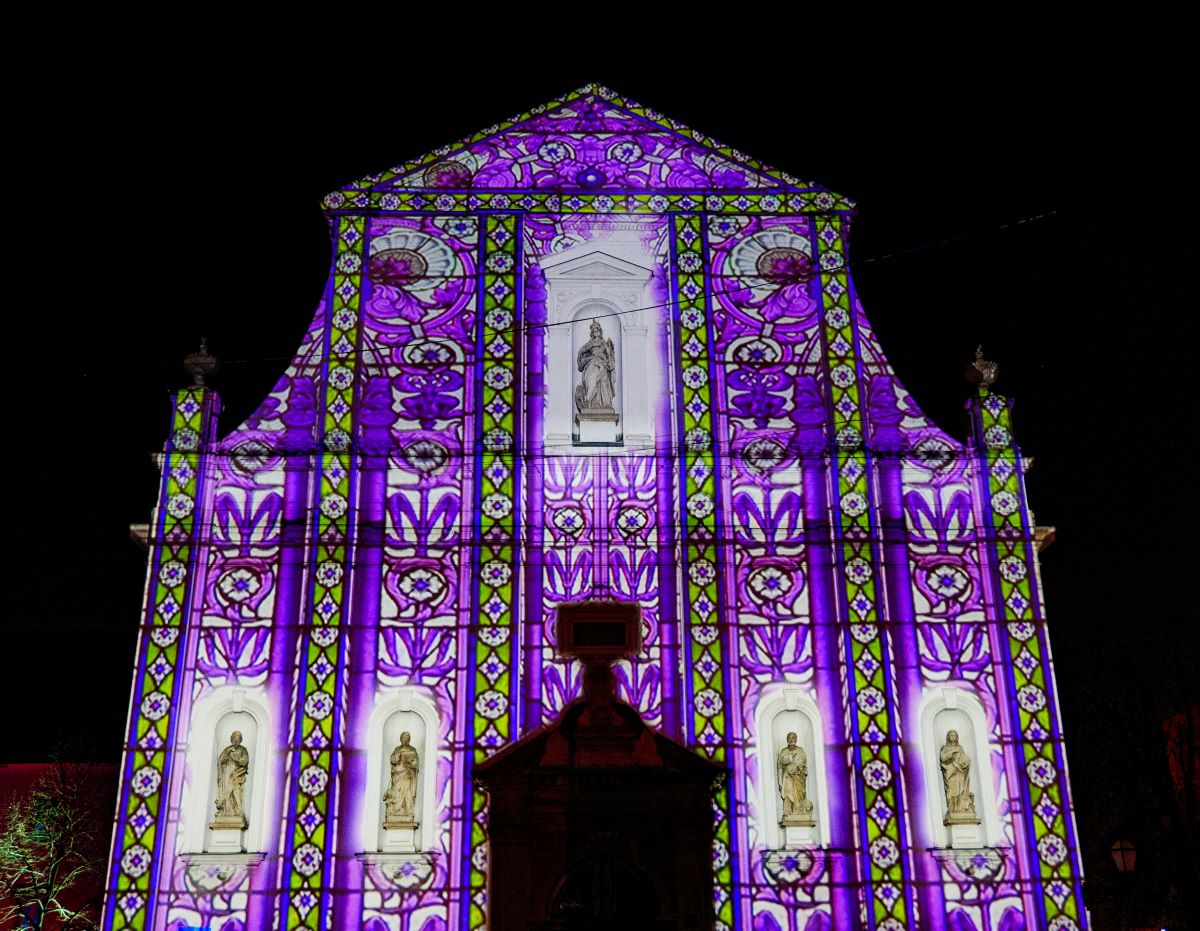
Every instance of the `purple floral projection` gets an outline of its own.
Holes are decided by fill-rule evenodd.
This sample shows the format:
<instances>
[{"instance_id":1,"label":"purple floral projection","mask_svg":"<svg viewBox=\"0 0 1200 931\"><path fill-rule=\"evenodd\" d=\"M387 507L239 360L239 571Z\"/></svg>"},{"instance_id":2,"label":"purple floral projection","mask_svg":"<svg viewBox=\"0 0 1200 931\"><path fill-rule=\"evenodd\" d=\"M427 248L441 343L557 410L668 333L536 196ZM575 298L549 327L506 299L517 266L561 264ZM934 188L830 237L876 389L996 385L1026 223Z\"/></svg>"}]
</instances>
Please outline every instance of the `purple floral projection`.
<instances>
[{"instance_id":1,"label":"purple floral projection","mask_svg":"<svg viewBox=\"0 0 1200 931\"><path fill-rule=\"evenodd\" d=\"M850 201L773 169L601 87L588 87L417 160L347 186L326 198L336 254L324 299L294 361L250 420L217 439L217 397L201 385L179 392L166 446L106 907L108 927L432 931L485 928L488 908L487 803L469 778L473 765L554 718L581 693L578 668L556 654L555 608L586 597L635 601L642 607L644 651L617 669L618 693L654 727L729 768L730 780L715 793L713 867L717 927L760 931L1085 929L1087 924L1023 470L1004 400L984 384L970 403L972 435L963 443L930 424L898 382L867 322L846 267ZM375 818L390 713L428 731L421 787L427 807L415 850L387 850ZM614 401L623 433L602 447L572 434L560 399L573 394L576 342L591 322L616 343ZM216 757L234 727L244 729L251 760L240 849L219 848L210 825ZM797 843L779 822L776 765L783 730L807 727L816 832ZM951 845L937 751L951 725L970 743L977 842Z\"/></svg>"}]
</instances>

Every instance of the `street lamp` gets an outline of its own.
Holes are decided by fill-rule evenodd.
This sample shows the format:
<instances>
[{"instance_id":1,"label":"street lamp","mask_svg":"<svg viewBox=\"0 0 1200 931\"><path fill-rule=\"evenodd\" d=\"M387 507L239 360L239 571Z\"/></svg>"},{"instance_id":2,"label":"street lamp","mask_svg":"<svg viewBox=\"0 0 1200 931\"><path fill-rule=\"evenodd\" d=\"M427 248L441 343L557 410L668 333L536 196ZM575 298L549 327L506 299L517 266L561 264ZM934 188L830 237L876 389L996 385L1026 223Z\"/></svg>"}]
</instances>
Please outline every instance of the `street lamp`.
<instances>
[{"instance_id":1,"label":"street lamp","mask_svg":"<svg viewBox=\"0 0 1200 931\"><path fill-rule=\"evenodd\" d=\"M1131 877L1136 865L1136 849L1132 843L1126 840L1118 839L1109 849L1119 874L1117 886L1119 894L1125 891L1121 888L1128 882L1121 877ZM1125 895L1120 895L1121 900L1119 910L1121 917L1121 928L1126 928L1124 902Z\"/></svg>"},{"instance_id":2,"label":"street lamp","mask_svg":"<svg viewBox=\"0 0 1200 931\"><path fill-rule=\"evenodd\" d=\"M1136 860L1136 848L1131 842L1124 840L1118 840L1111 846L1110 851L1119 873L1130 873L1135 870Z\"/></svg>"}]
</instances>

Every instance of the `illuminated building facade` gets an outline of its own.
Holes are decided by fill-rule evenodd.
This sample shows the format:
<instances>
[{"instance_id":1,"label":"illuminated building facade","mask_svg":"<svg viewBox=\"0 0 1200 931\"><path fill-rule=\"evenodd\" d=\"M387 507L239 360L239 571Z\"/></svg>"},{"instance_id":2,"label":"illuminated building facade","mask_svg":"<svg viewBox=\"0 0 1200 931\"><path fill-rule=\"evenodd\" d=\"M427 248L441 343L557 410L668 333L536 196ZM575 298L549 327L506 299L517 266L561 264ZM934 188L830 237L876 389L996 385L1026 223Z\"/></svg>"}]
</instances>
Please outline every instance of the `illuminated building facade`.
<instances>
[{"instance_id":1,"label":"illuminated building facade","mask_svg":"<svg viewBox=\"0 0 1200 931\"><path fill-rule=\"evenodd\" d=\"M774 169L605 89L591 86L326 197L335 253L324 299L293 362L251 419L220 437L217 395L201 384L178 392L162 466L105 918L113 928L479 929L487 923L486 799L470 780L473 765L555 718L579 693L578 668L555 653L554 607L590 597L639 602L644 620L644 652L618 668L619 693L650 726L729 769L714 802L713 866L717 927L816 931L833 928L1067 931L1087 927L1032 526L1007 402L981 377L965 445L927 421L896 379L858 302L847 265L851 201ZM421 759L413 829L384 827L392 761L403 732ZM804 753L811 818L787 821L779 761L792 733ZM241 823L216 818L213 799L237 776ZM228 750L235 730L248 761L239 777Z\"/></svg>"}]
</instances>

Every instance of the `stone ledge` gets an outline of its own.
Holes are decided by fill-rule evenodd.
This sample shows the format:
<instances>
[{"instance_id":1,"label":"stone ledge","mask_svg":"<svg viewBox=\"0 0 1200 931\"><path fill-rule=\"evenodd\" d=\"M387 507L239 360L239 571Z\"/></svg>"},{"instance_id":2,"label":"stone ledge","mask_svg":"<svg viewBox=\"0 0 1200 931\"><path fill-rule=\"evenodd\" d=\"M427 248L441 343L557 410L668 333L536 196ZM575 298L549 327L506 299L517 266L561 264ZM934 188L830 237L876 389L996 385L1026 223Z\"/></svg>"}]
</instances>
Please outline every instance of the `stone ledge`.
<instances>
[{"instance_id":1,"label":"stone ledge","mask_svg":"<svg viewBox=\"0 0 1200 931\"><path fill-rule=\"evenodd\" d=\"M978 879L999 878L1011 849L1006 847L943 848L928 848L927 853L944 865L951 866L967 876Z\"/></svg>"},{"instance_id":2,"label":"stone ledge","mask_svg":"<svg viewBox=\"0 0 1200 931\"><path fill-rule=\"evenodd\" d=\"M813 876L824 872L827 865L848 856L848 851L838 848L830 848L814 845L800 847L762 850L761 855L765 872L777 885L789 885L804 882Z\"/></svg>"},{"instance_id":3,"label":"stone ledge","mask_svg":"<svg viewBox=\"0 0 1200 931\"><path fill-rule=\"evenodd\" d=\"M186 866L187 879L197 888L209 892L213 892L226 888L235 888L240 885L248 872L266 859L267 854L263 852L193 852L180 855Z\"/></svg>"},{"instance_id":4,"label":"stone ledge","mask_svg":"<svg viewBox=\"0 0 1200 931\"><path fill-rule=\"evenodd\" d=\"M370 851L355 854L355 858L362 862L365 870L370 872L377 882L390 884L400 888L409 889L427 884L434 874L434 865L440 854L436 852L396 852Z\"/></svg>"}]
</instances>

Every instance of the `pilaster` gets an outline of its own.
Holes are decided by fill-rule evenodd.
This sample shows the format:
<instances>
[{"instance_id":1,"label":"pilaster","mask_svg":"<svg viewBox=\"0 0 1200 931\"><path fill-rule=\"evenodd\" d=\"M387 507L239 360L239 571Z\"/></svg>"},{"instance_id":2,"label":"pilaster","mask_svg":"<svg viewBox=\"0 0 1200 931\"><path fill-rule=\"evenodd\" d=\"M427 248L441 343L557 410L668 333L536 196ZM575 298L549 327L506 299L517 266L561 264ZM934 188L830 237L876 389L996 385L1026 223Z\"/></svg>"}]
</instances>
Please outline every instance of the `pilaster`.
<instances>
[{"instance_id":1,"label":"pilaster","mask_svg":"<svg viewBox=\"0 0 1200 931\"><path fill-rule=\"evenodd\" d=\"M185 682L182 665L187 622L195 595L193 581L204 541L207 459L215 439L220 402L216 393L200 384L179 390L173 397L170 434L159 460L161 475L157 503L152 516L149 567L126 740L105 910L105 926L115 929L141 929L153 926L155 901L162 868L172 863L171 851L161 849L167 829L175 757L175 734Z\"/></svg>"}]
</instances>

